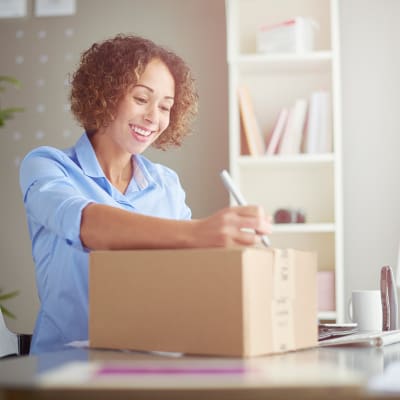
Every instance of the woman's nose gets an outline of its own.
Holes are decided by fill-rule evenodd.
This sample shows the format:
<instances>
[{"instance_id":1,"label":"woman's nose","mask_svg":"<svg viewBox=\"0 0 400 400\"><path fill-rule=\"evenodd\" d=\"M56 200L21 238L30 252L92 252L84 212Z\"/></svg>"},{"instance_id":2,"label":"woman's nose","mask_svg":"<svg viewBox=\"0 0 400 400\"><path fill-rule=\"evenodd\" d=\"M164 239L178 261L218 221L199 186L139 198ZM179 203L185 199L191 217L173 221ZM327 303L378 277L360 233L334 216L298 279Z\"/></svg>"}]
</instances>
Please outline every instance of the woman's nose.
<instances>
[{"instance_id":1,"label":"woman's nose","mask_svg":"<svg viewBox=\"0 0 400 400\"><path fill-rule=\"evenodd\" d=\"M145 116L144 115L145 120L156 124L158 117L157 107L150 104L146 111Z\"/></svg>"}]
</instances>

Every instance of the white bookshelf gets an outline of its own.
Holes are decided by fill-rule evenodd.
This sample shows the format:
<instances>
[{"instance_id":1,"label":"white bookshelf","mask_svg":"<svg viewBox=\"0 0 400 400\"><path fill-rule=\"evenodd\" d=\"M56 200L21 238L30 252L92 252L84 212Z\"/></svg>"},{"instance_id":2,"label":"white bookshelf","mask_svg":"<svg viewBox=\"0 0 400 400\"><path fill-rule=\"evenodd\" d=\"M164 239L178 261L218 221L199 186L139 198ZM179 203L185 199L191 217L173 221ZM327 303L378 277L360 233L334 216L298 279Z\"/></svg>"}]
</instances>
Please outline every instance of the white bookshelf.
<instances>
[{"instance_id":1,"label":"white bookshelf","mask_svg":"<svg viewBox=\"0 0 400 400\"><path fill-rule=\"evenodd\" d=\"M340 54L338 32L338 0L226 0L227 36L227 57L229 68L229 143L230 171L249 203L262 204L271 215L279 208L300 208L306 212L306 224L275 224L271 239L274 247L304 249L318 252L318 267L320 271L330 270L335 272L335 294L336 311L320 311L319 318L343 322L345 318L343 271L342 163L341 137ZM307 154L260 156L241 155L241 132L237 90L240 84L246 85L250 92L256 117L264 136L271 130L279 110L301 97L307 97L316 90L322 89L331 92L332 110L333 152L328 154ZM320 25L316 35L315 51L300 54L290 53L261 54L256 52L256 33L259 26L287 20L296 16L312 17Z\"/></svg>"}]
</instances>

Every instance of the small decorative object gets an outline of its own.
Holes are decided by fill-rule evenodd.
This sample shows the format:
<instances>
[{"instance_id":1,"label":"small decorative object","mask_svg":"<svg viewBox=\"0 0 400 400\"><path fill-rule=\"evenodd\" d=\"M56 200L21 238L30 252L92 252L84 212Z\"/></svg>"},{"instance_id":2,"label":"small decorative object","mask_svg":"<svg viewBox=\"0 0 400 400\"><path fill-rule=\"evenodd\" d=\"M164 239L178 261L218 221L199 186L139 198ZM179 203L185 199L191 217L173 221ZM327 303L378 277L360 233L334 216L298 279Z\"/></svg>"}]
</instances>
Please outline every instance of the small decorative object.
<instances>
[{"instance_id":1,"label":"small decorative object","mask_svg":"<svg viewBox=\"0 0 400 400\"><path fill-rule=\"evenodd\" d=\"M273 24L261 26L257 33L257 51L261 53L299 53L310 52L314 50L314 44L315 32L319 27L317 23L313 19L304 17L294 17L294 18L278 22Z\"/></svg>"},{"instance_id":2,"label":"small decorative object","mask_svg":"<svg viewBox=\"0 0 400 400\"><path fill-rule=\"evenodd\" d=\"M274 223L278 224L299 223L305 223L306 221L305 212L301 209L297 209L283 208L275 211L274 216Z\"/></svg>"}]
</instances>

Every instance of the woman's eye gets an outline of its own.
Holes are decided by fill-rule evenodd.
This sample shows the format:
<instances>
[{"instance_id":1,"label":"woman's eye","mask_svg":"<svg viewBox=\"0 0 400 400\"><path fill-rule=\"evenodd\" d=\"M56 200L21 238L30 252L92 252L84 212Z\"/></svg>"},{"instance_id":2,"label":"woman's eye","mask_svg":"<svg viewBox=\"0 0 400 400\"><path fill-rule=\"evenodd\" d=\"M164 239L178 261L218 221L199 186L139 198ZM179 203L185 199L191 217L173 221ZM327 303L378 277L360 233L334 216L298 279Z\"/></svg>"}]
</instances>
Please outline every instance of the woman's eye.
<instances>
[{"instance_id":1,"label":"woman's eye","mask_svg":"<svg viewBox=\"0 0 400 400\"><path fill-rule=\"evenodd\" d=\"M165 106L160 106L160 108L162 111L169 112L171 111L171 107Z\"/></svg>"},{"instance_id":2,"label":"woman's eye","mask_svg":"<svg viewBox=\"0 0 400 400\"><path fill-rule=\"evenodd\" d=\"M138 103L142 104L146 103L146 99L141 97L134 97L134 98Z\"/></svg>"}]
</instances>

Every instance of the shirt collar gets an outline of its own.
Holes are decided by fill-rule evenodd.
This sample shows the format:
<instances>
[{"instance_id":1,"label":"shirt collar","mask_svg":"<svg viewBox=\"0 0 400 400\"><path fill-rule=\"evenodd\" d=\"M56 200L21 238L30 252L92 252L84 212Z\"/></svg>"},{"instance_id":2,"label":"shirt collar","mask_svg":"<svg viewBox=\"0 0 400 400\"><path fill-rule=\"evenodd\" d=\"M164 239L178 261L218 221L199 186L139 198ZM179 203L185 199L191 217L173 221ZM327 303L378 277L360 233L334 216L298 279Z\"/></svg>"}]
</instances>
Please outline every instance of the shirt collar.
<instances>
[{"instance_id":1,"label":"shirt collar","mask_svg":"<svg viewBox=\"0 0 400 400\"><path fill-rule=\"evenodd\" d=\"M104 173L99 163L94 150L86 132L80 138L76 144L75 149L78 161L83 171L86 175L94 178L99 177L105 177Z\"/></svg>"},{"instance_id":2,"label":"shirt collar","mask_svg":"<svg viewBox=\"0 0 400 400\"><path fill-rule=\"evenodd\" d=\"M137 185L140 190L146 189L153 180L149 172L142 161L140 156L136 155L132 157L133 171L133 177Z\"/></svg>"},{"instance_id":3,"label":"shirt collar","mask_svg":"<svg viewBox=\"0 0 400 400\"><path fill-rule=\"evenodd\" d=\"M99 163L94 150L86 132L79 138L76 144L75 149L78 161L84 173L88 176L95 178L105 178L104 173ZM134 155L132 159L134 175L133 177L139 189L142 190L146 188L151 184L155 183L153 178L143 160L141 155Z\"/></svg>"}]
</instances>

